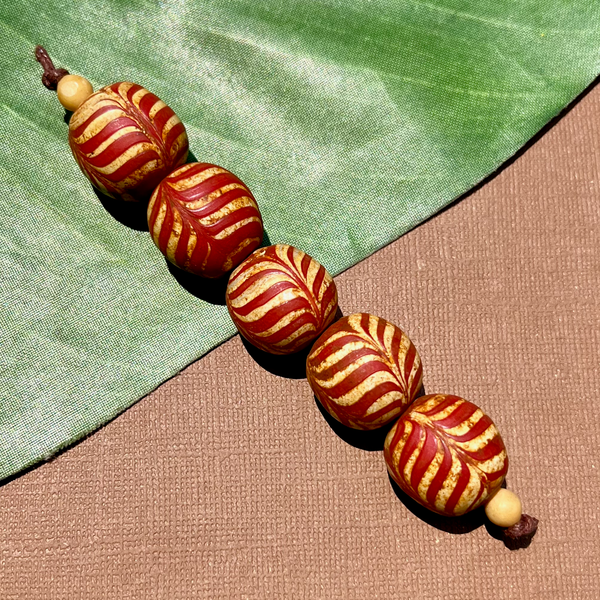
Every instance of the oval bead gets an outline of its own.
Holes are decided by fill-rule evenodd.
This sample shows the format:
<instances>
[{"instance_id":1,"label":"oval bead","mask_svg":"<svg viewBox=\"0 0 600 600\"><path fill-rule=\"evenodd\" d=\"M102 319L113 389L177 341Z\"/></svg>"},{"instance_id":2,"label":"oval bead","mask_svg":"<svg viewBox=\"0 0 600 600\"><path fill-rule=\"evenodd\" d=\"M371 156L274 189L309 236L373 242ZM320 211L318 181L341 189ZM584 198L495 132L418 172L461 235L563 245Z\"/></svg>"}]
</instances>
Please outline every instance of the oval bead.
<instances>
[{"instance_id":1,"label":"oval bead","mask_svg":"<svg viewBox=\"0 0 600 600\"><path fill-rule=\"evenodd\" d=\"M106 195L128 201L146 200L164 177L186 160L188 151L188 140L185 128L174 112L156 96L141 86L130 82L120 82L103 88L88 97L72 115L69 124L69 143L75 159L92 184Z\"/></svg>"},{"instance_id":2,"label":"oval bead","mask_svg":"<svg viewBox=\"0 0 600 600\"><path fill-rule=\"evenodd\" d=\"M382 318L363 313L358 313L344 317L328 328L315 343L307 359L307 379L318 400L331 415L346 426L364 430L376 429L392 421L414 400L422 385L422 363L415 346L402 330Z\"/></svg>"},{"instance_id":3,"label":"oval bead","mask_svg":"<svg viewBox=\"0 0 600 600\"><path fill-rule=\"evenodd\" d=\"M149 230L156 245L168 260L180 268L195 274L210 278L216 278L231 270L260 245L263 235L263 222L256 202L248 187L232 173L219 166L203 163L190 163L182 166L163 179L152 195L147 210Z\"/></svg>"},{"instance_id":4,"label":"oval bead","mask_svg":"<svg viewBox=\"0 0 600 600\"><path fill-rule=\"evenodd\" d=\"M389 474L405 493L428 509L445 516L458 516L476 508L491 498L502 485L508 469L508 458L502 438L492 420L475 405L457 396L447 395L429 395L418 399L398 421L387 435L383 449Z\"/></svg>"},{"instance_id":5,"label":"oval bead","mask_svg":"<svg viewBox=\"0 0 600 600\"><path fill-rule=\"evenodd\" d=\"M262 350L274 354L289 354L304 348L322 332L333 320L338 306L336 285L329 274L322 265L302 251L287 245L273 245L256 251L237 267L230 277L226 293L226 300L231 318L242 335L251 343Z\"/></svg>"}]
</instances>

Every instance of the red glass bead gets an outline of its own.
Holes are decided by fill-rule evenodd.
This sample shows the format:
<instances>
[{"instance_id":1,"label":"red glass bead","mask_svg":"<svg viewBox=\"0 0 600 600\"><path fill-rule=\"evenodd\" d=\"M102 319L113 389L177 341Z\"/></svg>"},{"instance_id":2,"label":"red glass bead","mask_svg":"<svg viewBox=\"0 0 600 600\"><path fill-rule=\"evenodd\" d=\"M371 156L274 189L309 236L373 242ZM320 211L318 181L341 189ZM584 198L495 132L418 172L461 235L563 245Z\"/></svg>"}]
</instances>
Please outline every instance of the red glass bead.
<instances>
[{"instance_id":1,"label":"red glass bead","mask_svg":"<svg viewBox=\"0 0 600 600\"><path fill-rule=\"evenodd\" d=\"M333 320L338 306L336 286L331 277L322 265L302 251L287 245L275 245L257 250L238 266L232 274L227 288L226 299L231 318L242 335L250 342L262 350L274 354L289 354L304 348L322 332Z\"/></svg>"},{"instance_id":2,"label":"red glass bead","mask_svg":"<svg viewBox=\"0 0 600 600\"><path fill-rule=\"evenodd\" d=\"M263 235L263 223L257 204L252 194L242 181L222 167L204 163L189 163L175 170L158 185L149 202L147 215L150 233L156 245L170 262L182 269L204 277L216 278L231 270L260 245Z\"/></svg>"},{"instance_id":3,"label":"red glass bead","mask_svg":"<svg viewBox=\"0 0 600 600\"><path fill-rule=\"evenodd\" d=\"M508 469L508 458L502 438L492 420L475 405L459 397L450 395L429 395L418 399L397 422L387 435L384 448L384 453L389 473L402 490L419 503L433 511L446 516L458 516L476 508L493 496L502 484Z\"/></svg>"},{"instance_id":4,"label":"red glass bead","mask_svg":"<svg viewBox=\"0 0 600 600\"><path fill-rule=\"evenodd\" d=\"M171 108L143 87L129 82L121 82L105 87L88 97L72 115L69 124L69 143L75 159L92 184L106 195L129 201L147 199L163 178L186 160L188 151L188 139L184 126Z\"/></svg>"},{"instance_id":5,"label":"red glass bead","mask_svg":"<svg viewBox=\"0 0 600 600\"><path fill-rule=\"evenodd\" d=\"M344 317L328 328L315 343L307 359L307 377L313 391L325 409L335 418L346 426L365 430L378 428L392 421L414 400L422 385L422 367L419 355L414 345L405 333L394 325L381 318L363 313Z\"/></svg>"}]
</instances>

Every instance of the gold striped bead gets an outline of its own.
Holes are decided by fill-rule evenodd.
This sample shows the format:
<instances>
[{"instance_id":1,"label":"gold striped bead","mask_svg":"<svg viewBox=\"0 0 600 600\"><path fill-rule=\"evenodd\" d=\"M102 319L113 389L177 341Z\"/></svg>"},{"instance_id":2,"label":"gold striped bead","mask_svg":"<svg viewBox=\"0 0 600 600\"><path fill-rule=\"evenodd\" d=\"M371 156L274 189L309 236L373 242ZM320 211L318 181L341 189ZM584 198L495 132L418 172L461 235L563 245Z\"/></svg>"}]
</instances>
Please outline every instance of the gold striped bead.
<instances>
[{"instance_id":1,"label":"gold striped bead","mask_svg":"<svg viewBox=\"0 0 600 600\"><path fill-rule=\"evenodd\" d=\"M322 265L302 251L288 245L275 245L257 250L234 270L227 285L226 300L231 318L242 335L250 342L262 350L274 354L289 354L304 348L322 332L333 320L337 309L337 294L335 283Z\"/></svg>"},{"instance_id":2,"label":"gold striped bead","mask_svg":"<svg viewBox=\"0 0 600 600\"><path fill-rule=\"evenodd\" d=\"M188 140L185 128L172 109L153 94L141 86L130 82L121 82L102 88L87 98L72 115L69 124L69 143L75 159L92 184L106 195L129 201L147 199L163 178L186 160L188 151Z\"/></svg>"},{"instance_id":3,"label":"gold striped bead","mask_svg":"<svg viewBox=\"0 0 600 600\"><path fill-rule=\"evenodd\" d=\"M170 262L182 269L201 276L212 278L219 277L236 266L261 243L263 235L262 219L256 201L247 186L233 174L221 167L204 163L189 163L175 170L158 185L149 202L147 213L150 233L156 245Z\"/></svg>"},{"instance_id":4,"label":"gold striped bead","mask_svg":"<svg viewBox=\"0 0 600 600\"><path fill-rule=\"evenodd\" d=\"M307 359L307 377L313 391L323 406L332 416L345 425L357 429L375 429L393 421L414 399L422 386L422 367L419 355L414 345L405 333L394 325L381 318L363 312L342 318L324 332L314 345Z\"/></svg>"},{"instance_id":5,"label":"gold striped bead","mask_svg":"<svg viewBox=\"0 0 600 600\"><path fill-rule=\"evenodd\" d=\"M475 405L457 396L447 395L429 395L416 400L389 432L385 440L384 453L389 473L402 490L419 503L433 511L448 516L461 515L485 503L501 486L508 469L508 458L502 438L492 420Z\"/></svg>"}]
</instances>

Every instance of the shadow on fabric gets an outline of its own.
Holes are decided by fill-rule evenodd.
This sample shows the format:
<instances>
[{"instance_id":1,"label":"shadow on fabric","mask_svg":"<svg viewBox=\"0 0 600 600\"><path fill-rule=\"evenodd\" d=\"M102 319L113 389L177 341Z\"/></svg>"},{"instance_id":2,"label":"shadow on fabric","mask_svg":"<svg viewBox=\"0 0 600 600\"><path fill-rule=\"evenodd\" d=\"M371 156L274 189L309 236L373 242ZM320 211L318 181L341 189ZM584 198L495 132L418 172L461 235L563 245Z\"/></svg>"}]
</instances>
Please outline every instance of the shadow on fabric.
<instances>
[{"instance_id":1,"label":"shadow on fabric","mask_svg":"<svg viewBox=\"0 0 600 600\"><path fill-rule=\"evenodd\" d=\"M482 507L461 516L453 517L448 517L435 513L421 505L406 494L401 489L388 474L389 480L393 490L397 497L407 509L417 517L429 525L447 533L456 534L464 534L469 533L482 526L487 521L483 507Z\"/></svg>"},{"instance_id":2,"label":"shadow on fabric","mask_svg":"<svg viewBox=\"0 0 600 600\"><path fill-rule=\"evenodd\" d=\"M204 301L214 305L223 306L226 304L225 296L229 275L228 273L217 279L210 279L201 277L180 269L166 259L164 260L170 273L181 287L185 289L190 294Z\"/></svg>"},{"instance_id":3,"label":"shadow on fabric","mask_svg":"<svg viewBox=\"0 0 600 600\"><path fill-rule=\"evenodd\" d=\"M147 202L127 202L112 198L104 194L96 188L92 186L93 191L106 211L117 221L123 225L136 231L149 231L147 219Z\"/></svg>"}]
</instances>

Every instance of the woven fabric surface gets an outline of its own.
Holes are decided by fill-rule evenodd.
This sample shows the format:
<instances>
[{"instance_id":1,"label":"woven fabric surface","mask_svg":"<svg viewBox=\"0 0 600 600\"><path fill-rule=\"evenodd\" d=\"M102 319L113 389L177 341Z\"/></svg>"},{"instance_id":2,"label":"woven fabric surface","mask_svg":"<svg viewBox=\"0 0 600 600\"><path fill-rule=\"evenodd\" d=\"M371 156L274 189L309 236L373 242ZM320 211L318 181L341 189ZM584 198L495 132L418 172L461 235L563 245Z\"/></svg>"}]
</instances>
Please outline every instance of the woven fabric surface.
<instances>
[{"instance_id":1,"label":"woven fabric surface","mask_svg":"<svg viewBox=\"0 0 600 600\"><path fill-rule=\"evenodd\" d=\"M180 278L157 251L145 230L143 211L98 199L76 166L67 145L64 115L53 94L40 86L40 67L32 57L34 44L43 43L59 65L89 78L97 86L130 79L147 87L173 107L188 127L192 152L202 161L217 163L235 172L251 188L262 210L269 240L296 245L323 263L334 274L346 269L430 216L493 171L592 81L599 71L598 36L600 13L596 1L563 2L498 0L370 1L201 1L129 2L48 0L41 4L22 1L0 3L0 286L0 478L11 475L94 430L192 361L232 335L234 328L212 285Z\"/></svg>"},{"instance_id":2,"label":"woven fabric surface","mask_svg":"<svg viewBox=\"0 0 600 600\"><path fill-rule=\"evenodd\" d=\"M471 600L484 597L511 600L597 600L600 527L595 501L600 493L600 418L598 361L600 310L600 88L596 88L510 167L470 196L337 278L344 313L366 309L404 327L422 354L426 391L456 393L481 405L500 428L511 459L507 485L522 497L526 511L540 518L540 529L529 548L511 552L489 534L479 517L460 521L424 520L407 508L390 484L377 442L364 450L339 437L320 413L305 380L278 376L256 363L237 337L202 358L103 429L54 460L0 487L0 597L4 600L169 600L210 599Z\"/></svg>"}]
</instances>

